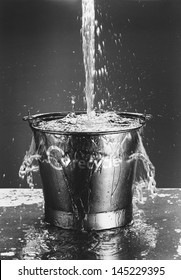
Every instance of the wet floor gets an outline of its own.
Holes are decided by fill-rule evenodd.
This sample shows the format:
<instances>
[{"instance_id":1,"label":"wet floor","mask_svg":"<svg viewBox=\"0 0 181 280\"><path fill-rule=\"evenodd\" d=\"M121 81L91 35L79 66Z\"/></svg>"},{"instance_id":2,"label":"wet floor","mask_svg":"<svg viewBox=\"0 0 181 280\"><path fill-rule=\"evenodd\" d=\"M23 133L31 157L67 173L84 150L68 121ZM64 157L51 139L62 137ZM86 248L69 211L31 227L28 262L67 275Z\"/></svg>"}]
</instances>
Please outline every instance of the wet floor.
<instances>
[{"instance_id":1,"label":"wet floor","mask_svg":"<svg viewBox=\"0 0 181 280\"><path fill-rule=\"evenodd\" d=\"M163 260L170 259L181 259L181 189L160 189L156 198L147 197L145 193L145 204L138 204L134 206L134 222L132 225L122 228L108 230L87 232L81 232L69 230L64 230L50 225L44 222L43 217L43 196L41 190L17 189L0 189L0 220L1 226L0 233L1 237L0 242L0 259L41 260L62 260L60 259L68 260L72 259L76 260L103 259L122 259L126 260L137 259L152 259L150 260L158 259Z\"/></svg>"}]
</instances>

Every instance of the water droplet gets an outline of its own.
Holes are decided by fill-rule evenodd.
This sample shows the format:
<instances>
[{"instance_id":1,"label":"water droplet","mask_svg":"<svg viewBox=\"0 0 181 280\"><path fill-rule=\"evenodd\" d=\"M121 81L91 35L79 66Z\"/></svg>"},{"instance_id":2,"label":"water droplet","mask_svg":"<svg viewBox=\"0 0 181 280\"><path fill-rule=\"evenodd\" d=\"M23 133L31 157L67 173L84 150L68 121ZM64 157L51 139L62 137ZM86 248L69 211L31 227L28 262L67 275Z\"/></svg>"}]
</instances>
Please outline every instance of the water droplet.
<instances>
[{"instance_id":1,"label":"water droplet","mask_svg":"<svg viewBox=\"0 0 181 280\"><path fill-rule=\"evenodd\" d=\"M104 68L102 66L101 71L102 75L104 75Z\"/></svg>"},{"instance_id":2,"label":"water droplet","mask_svg":"<svg viewBox=\"0 0 181 280\"><path fill-rule=\"evenodd\" d=\"M101 56L102 54L102 49L100 44L98 44L98 50L100 54Z\"/></svg>"},{"instance_id":3,"label":"water droplet","mask_svg":"<svg viewBox=\"0 0 181 280\"><path fill-rule=\"evenodd\" d=\"M101 99L101 103L103 107L105 104L105 103L104 99Z\"/></svg>"},{"instance_id":4,"label":"water droplet","mask_svg":"<svg viewBox=\"0 0 181 280\"><path fill-rule=\"evenodd\" d=\"M99 36L101 31L100 32L100 27L97 27L96 31L97 35L98 36Z\"/></svg>"}]
</instances>

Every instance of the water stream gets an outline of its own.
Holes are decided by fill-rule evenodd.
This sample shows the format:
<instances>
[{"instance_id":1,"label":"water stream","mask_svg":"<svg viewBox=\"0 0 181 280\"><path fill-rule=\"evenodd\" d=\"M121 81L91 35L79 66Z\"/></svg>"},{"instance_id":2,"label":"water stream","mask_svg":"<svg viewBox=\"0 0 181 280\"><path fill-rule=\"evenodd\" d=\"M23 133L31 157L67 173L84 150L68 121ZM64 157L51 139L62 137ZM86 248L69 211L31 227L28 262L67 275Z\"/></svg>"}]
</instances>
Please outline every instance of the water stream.
<instances>
[{"instance_id":1,"label":"water stream","mask_svg":"<svg viewBox=\"0 0 181 280\"><path fill-rule=\"evenodd\" d=\"M93 113L94 103L94 86L95 64L95 13L94 0L82 0L82 44L83 56L85 72L85 93L87 105L87 112L89 119L91 116L92 111Z\"/></svg>"}]
</instances>

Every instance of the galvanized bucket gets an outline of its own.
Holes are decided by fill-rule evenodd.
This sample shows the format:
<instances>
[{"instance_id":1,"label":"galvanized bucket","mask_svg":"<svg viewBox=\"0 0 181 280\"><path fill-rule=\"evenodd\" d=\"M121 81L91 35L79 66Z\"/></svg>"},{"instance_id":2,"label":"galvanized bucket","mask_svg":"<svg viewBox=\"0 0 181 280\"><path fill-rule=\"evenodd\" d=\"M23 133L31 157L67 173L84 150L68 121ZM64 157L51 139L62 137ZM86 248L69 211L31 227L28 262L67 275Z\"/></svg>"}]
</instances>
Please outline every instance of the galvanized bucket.
<instances>
[{"instance_id":1,"label":"galvanized bucket","mask_svg":"<svg viewBox=\"0 0 181 280\"><path fill-rule=\"evenodd\" d=\"M132 118L139 118L140 125L133 129L107 132L102 131L96 133L52 131L43 130L38 128L37 123L41 120L47 121L63 117L68 113L49 113L47 114L40 114L24 118L28 121L33 132L37 150L41 157L39 161L40 173L42 180L45 204L45 220L51 224L65 229L100 230L124 226L132 222L132 207L133 185L135 174L135 161L129 160L130 156L136 151L138 143L138 131L144 126L147 117L141 114L127 113L118 113L122 116Z\"/></svg>"}]
</instances>

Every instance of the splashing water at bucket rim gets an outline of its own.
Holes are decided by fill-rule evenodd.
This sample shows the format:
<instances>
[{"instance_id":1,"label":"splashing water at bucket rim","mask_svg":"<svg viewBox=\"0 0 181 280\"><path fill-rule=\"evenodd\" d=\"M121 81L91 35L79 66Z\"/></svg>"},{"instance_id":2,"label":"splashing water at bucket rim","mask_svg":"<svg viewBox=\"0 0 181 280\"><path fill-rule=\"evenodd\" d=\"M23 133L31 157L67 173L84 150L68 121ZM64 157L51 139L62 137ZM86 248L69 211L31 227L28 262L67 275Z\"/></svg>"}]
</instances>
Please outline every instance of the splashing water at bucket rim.
<instances>
[{"instance_id":1,"label":"splashing water at bucket rim","mask_svg":"<svg viewBox=\"0 0 181 280\"><path fill-rule=\"evenodd\" d=\"M85 117L86 113L85 111L78 111L72 114L72 112L57 112L47 113L32 115L25 116L23 119L24 121L28 121L30 126L33 130L38 130L46 133L55 134L70 134L77 135L75 134L81 135L85 134L88 135L92 135L96 134L100 135L108 133L110 134L114 134L123 132L127 132L140 129L145 125L147 120L151 119L153 117L149 114L147 114L124 112L115 112L113 111L109 112L105 112L99 111L94 114L98 114L102 117L106 113L110 113L119 116L120 118L129 119L130 122L135 121L136 121L134 127L130 127L128 123L125 127L123 126L122 126L121 122L117 124L117 127L114 126L114 119L112 120L113 124L112 129L105 129L101 127L101 130L95 130L95 131L87 129L86 131L82 131L81 127L77 130L72 129L73 125L71 125L71 130L66 130L56 129L50 128L52 129L43 128L39 127L39 123L43 121L48 122L62 119L69 115L79 116L84 115ZM92 121L87 124L90 125L93 123Z\"/></svg>"}]
</instances>

